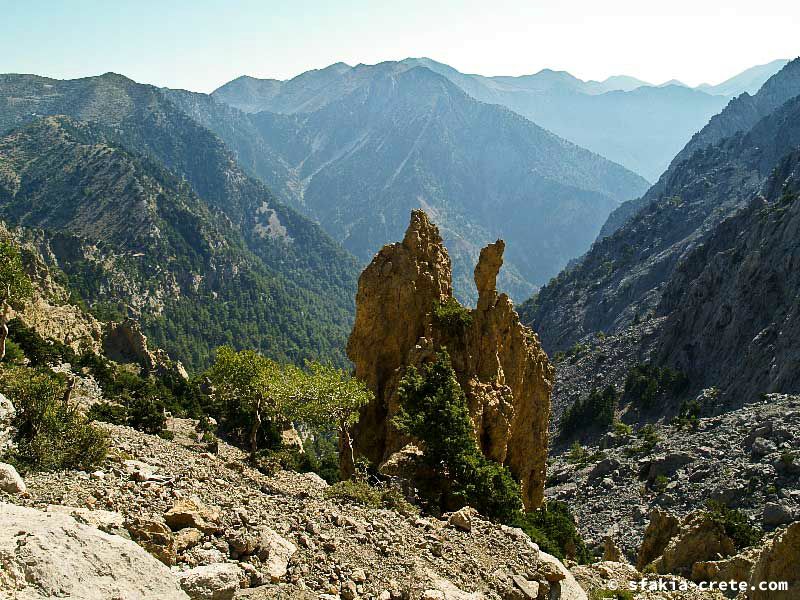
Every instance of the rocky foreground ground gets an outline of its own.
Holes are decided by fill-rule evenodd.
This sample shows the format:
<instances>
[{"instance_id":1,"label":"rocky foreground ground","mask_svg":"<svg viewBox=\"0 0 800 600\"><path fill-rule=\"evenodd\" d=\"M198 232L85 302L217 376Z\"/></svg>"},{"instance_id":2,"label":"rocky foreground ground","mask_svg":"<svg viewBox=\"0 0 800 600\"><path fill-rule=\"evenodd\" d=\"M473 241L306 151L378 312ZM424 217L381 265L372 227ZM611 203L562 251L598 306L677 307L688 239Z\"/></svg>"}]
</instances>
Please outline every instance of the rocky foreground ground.
<instances>
[{"instance_id":1,"label":"rocky foreground ground","mask_svg":"<svg viewBox=\"0 0 800 600\"><path fill-rule=\"evenodd\" d=\"M761 401L718 416L700 419L696 429L690 426L660 425L656 429L659 440L652 450L637 452L643 441L636 436L608 434L596 445L585 448L585 458L576 461L571 451L564 450L550 461L547 497L568 502L576 516L581 533L591 542L599 544L609 535L631 560L635 560L651 511L656 508L683 514L703 508L709 498L743 511L755 525L770 531L800 518L800 397L772 394Z\"/></svg>"},{"instance_id":2,"label":"rocky foreground ground","mask_svg":"<svg viewBox=\"0 0 800 600\"><path fill-rule=\"evenodd\" d=\"M588 596L561 562L542 552L521 531L491 523L467 509L443 520L338 502L325 497L326 484L315 475L284 472L270 478L246 465L243 453L222 443L216 455L191 440L192 422L174 420L169 426L178 434L173 442L123 427L107 426L114 443L113 455L100 470L90 473L76 471L27 475L24 494L0 492L0 565L0 597L24 599L61 596L76 598L246 598L461 600L515 600L527 598L582 599ZM581 582L589 589L604 587L612 577L641 577L634 568L614 561L576 568ZM648 593L639 598L708 598L695 590L676 594Z\"/></svg>"}]
</instances>

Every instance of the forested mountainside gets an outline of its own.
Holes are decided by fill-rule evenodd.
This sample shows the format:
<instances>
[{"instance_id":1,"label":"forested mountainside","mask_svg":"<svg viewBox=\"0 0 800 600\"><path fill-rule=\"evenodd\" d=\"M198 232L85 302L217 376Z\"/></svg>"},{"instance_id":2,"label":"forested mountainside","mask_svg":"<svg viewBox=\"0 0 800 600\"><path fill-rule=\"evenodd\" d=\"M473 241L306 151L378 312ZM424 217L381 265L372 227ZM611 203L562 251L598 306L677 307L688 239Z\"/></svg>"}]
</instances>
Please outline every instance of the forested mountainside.
<instances>
[{"instance_id":1,"label":"forested mountainside","mask_svg":"<svg viewBox=\"0 0 800 600\"><path fill-rule=\"evenodd\" d=\"M319 76L340 77L336 66L314 75L300 76L296 91L286 90L280 102L303 104L291 114L260 112L249 115L249 121L261 134L257 145L266 144L283 160L263 174L256 163L245 161L265 181L281 170L292 180L279 188L290 192L286 198L318 221L364 263L384 244L402 235L409 210L422 207L436 218L452 251L455 268L454 284L461 299L475 300L470 274L481 246L502 236L510 245L501 287L521 299L587 248L599 230L598 224L619 202L643 193L647 183L630 171L559 138L505 108L477 102L445 78L429 70L393 63L352 69L325 89ZM196 95L183 94L185 111L222 136L233 149L240 142L229 134L234 128L227 114ZM259 151L249 143L239 154L250 156ZM303 83L320 92L309 98Z\"/></svg>"},{"instance_id":2,"label":"forested mountainside","mask_svg":"<svg viewBox=\"0 0 800 600\"><path fill-rule=\"evenodd\" d=\"M567 73L547 69L532 75L517 77L486 77L462 73L447 65L425 58L410 58L393 64L398 68L425 67L445 77L472 97L483 102L505 106L557 135L599 154L655 181L689 138L707 122L708 118L723 108L730 97L677 85L655 86L627 77L611 78L604 82L584 82ZM352 67L338 63L323 69L310 71L286 82L241 77L214 91L214 97L248 112L268 111L289 114L311 112L351 92L362 80L368 67ZM738 89L736 82L731 82L729 89Z\"/></svg>"},{"instance_id":3,"label":"forested mountainside","mask_svg":"<svg viewBox=\"0 0 800 600\"><path fill-rule=\"evenodd\" d=\"M674 165L647 195L651 201L613 234L597 242L574 267L562 273L522 307L520 315L538 331L548 352L568 349L595 332L613 335L601 345L628 348L618 357L592 367L582 364L588 378L599 368L611 373L626 361L648 358L684 373L695 388L715 387L743 402L761 392L797 392L796 356L787 342L796 330L797 298L792 271L797 262L795 207L797 149L800 145L800 97L794 97L744 132L740 131L718 143L696 150L690 158ZM798 72L787 67L777 78L797 78ZM566 381L560 392L570 394Z\"/></svg>"},{"instance_id":4,"label":"forested mountainside","mask_svg":"<svg viewBox=\"0 0 800 600\"><path fill-rule=\"evenodd\" d=\"M354 289L356 274L353 261L319 227L276 200L272 192L259 181L247 175L240 167L231 151L218 136L198 124L166 98L160 90L152 86L139 84L121 75L109 73L101 76L72 80L56 80L30 75L0 75L0 133L42 115L60 114L106 126L105 136L129 149L146 155L189 182L196 193L211 206L221 210L241 232L251 249L268 260L287 260L283 247L277 256L266 232L274 222L287 227L288 234L296 243L289 248L296 267L308 269L318 283ZM325 289L333 302L350 304L351 291Z\"/></svg>"},{"instance_id":5,"label":"forested mountainside","mask_svg":"<svg viewBox=\"0 0 800 600\"><path fill-rule=\"evenodd\" d=\"M352 318L356 261L315 224L277 201L264 185L244 174L220 139L175 108L155 87L140 85L116 74L63 82L32 76L0 76L0 126L4 131L2 211L10 221L43 228L61 238L73 233L79 238L61 249L77 253L68 259L78 284L90 303L113 299L118 308L135 311L155 341L192 366L206 365L212 348L226 341L258 348L274 356L296 359L327 354L343 361L344 338ZM159 237L158 256L134 257L146 235ZM102 273L111 257L133 276L110 286L113 273ZM48 114L68 114L81 121L43 120L24 130L25 124ZM155 295L160 310L144 309ZM131 187L120 187L119 178L127 177ZM139 214L149 202L150 213Z\"/></svg>"}]
</instances>

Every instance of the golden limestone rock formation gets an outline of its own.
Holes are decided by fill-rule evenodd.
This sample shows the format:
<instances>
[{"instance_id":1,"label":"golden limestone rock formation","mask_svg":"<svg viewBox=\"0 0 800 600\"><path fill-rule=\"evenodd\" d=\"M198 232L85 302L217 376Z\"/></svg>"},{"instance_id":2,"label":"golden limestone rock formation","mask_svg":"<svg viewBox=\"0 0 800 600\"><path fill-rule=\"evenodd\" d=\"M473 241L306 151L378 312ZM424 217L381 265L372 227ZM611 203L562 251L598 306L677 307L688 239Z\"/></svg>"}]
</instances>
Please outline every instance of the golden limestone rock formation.
<instances>
[{"instance_id":1,"label":"golden limestone rock formation","mask_svg":"<svg viewBox=\"0 0 800 600\"><path fill-rule=\"evenodd\" d=\"M466 394L478 444L487 457L508 466L522 485L524 505L528 508L539 507L543 498L547 444L547 431L554 371L535 334L521 323L509 297L496 291L496 278L503 261L504 242L499 240L483 249L474 274L479 296L477 307L469 312L471 317L460 327L449 326L436 317L433 307L452 301L451 262L438 230L422 210L412 211L410 224L402 242L384 246L360 276L356 301L356 319L347 347L348 355L355 365L356 376L366 382L377 398L363 410L353 438L356 454L378 465L411 442L393 427L391 420L398 412L397 386L408 365L419 365L433 358L438 348L447 347L460 385Z\"/></svg>"}]
</instances>

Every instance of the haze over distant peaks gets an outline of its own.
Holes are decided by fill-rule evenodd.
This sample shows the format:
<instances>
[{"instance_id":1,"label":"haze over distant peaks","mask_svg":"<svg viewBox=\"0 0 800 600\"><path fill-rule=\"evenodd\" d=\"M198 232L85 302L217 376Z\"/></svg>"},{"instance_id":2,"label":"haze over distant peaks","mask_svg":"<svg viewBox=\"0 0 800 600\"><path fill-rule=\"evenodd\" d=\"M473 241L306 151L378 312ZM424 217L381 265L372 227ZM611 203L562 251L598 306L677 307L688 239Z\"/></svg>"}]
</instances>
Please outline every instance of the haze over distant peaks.
<instances>
[{"instance_id":1,"label":"haze over distant peaks","mask_svg":"<svg viewBox=\"0 0 800 600\"><path fill-rule=\"evenodd\" d=\"M601 81L584 81L565 71L545 69L533 74L520 76L486 76L463 73L448 65L425 57L350 67L340 62L321 69L311 70L285 81L241 77L222 86L212 94L218 100L248 113L264 111L289 115L311 113L363 86L375 72L383 70L398 73L421 66L447 79L473 98L485 103L504 106L553 133L618 163L652 181L659 177L674 156L709 119L725 107L731 97L758 87L771 75L782 67L785 61L777 61L750 69L716 86L709 86L705 89L692 88L674 79L658 86L627 75L616 75Z\"/></svg>"},{"instance_id":2,"label":"haze over distant peaks","mask_svg":"<svg viewBox=\"0 0 800 600\"><path fill-rule=\"evenodd\" d=\"M409 210L423 207L440 225L454 262L454 287L462 299L473 301L472 269L482 246L502 236L509 244L501 285L512 297L523 298L558 272L568 261L586 251L609 213L622 201L639 196L648 187L645 180L623 167L556 136L496 102L478 102L476 89L465 89L471 79L448 66L411 60L350 67L339 64L300 75L276 87L272 81L259 88L258 80L240 77L213 93L215 99L252 114L233 117L217 102L178 94L173 99L220 136L241 156L271 155L276 159L251 165L252 171L279 191L287 202L313 217L361 261L367 262L382 245L402 235ZM541 85L542 78L527 79L522 85ZM548 77L570 80L570 75L552 72ZM233 138L248 127L247 139ZM255 142L262 146L258 153L248 148Z\"/></svg>"},{"instance_id":3,"label":"haze over distant peaks","mask_svg":"<svg viewBox=\"0 0 800 600\"><path fill-rule=\"evenodd\" d=\"M763 84L773 75L782 69L789 61L788 59L778 59L765 64L752 67L716 85L704 84L697 86L697 89L713 94L731 96L737 96L742 93L746 92L752 95L756 93Z\"/></svg>"}]
</instances>

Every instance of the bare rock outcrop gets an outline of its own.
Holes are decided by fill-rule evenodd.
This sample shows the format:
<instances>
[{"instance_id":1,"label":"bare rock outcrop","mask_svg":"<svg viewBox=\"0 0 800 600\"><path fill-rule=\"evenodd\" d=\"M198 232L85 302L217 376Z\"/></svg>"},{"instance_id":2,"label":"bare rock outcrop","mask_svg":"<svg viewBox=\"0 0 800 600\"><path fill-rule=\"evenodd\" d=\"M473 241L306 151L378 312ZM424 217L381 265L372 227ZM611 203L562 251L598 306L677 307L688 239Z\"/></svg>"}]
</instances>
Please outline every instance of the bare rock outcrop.
<instances>
[{"instance_id":1,"label":"bare rock outcrop","mask_svg":"<svg viewBox=\"0 0 800 600\"><path fill-rule=\"evenodd\" d=\"M796 593L800 587L800 541L800 522L795 522L784 529L778 530L765 544L750 576L751 600L769 600L782 597L781 592L762 589L761 582L787 582L789 593ZM790 597L785 593L785 597Z\"/></svg>"},{"instance_id":2,"label":"bare rock outcrop","mask_svg":"<svg viewBox=\"0 0 800 600\"><path fill-rule=\"evenodd\" d=\"M110 598L179 600L187 598L168 568L160 563L132 541L115 535L110 535L88 525L80 524L67 515L0 503L0 598L8 594L13 598L26 599L64 597L87 600L106 600Z\"/></svg>"},{"instance_id":3,"label":"bare rock outcrop","mask_svg":"<svg viewBox=\"0 0 800 600\"><path fill-rule=\"evenodd\" d=\"M530 508L539 506L543 498L548 425L553 369L535 333L521 324L509 297L496 291L496 278L503 261L504 242L499 240L483 249L474 274L479 296L477 307L469 312L470 321L457 331L437 321L433 311L436 304L452 301L451 261L438 230L422 210L412 211L410 224L402 242L384 246L359 278L355 324L347 347L348 355L355 365L356 376L365 381L377 398L364 409L354 435L355 452L378 466L409 443L390 423L398 409L397 386L407 366L421 364L431 359L439 348L446 347L461 386L467 397L477 441L486 456L509 467L522 484L524 504Z\"/></svg>"},{"instance_id":4,"label":"bare rock outcrop","mask_svg":"<svg viewBox=\"0 0 800 600\"><path fill-rule=\"evenodd\" d=\"M152 352L148 347L147 339L138 323L130 318L120 323L111 323L107 329L103 338L103 352L109 358L120 363L133 363L142 368L145 373L158 373L164 375L173 375L188 381L188 374L180 361L172 361L164 350L158 349Z\"/></svg>"},{"instance_id":5,"label":"bare rock outcrop","mask_svg":"<svg viewBox=\"0 0 800 600\"><path fill-rule=\"evenodd\" d=\"M645 531L643 540L638 554L636 567L640 570L661 556L672 538L679 532L680 526L680 521L678 517L667 512L655 508L650 515L650 521Z\"/></svg>"}]
</instances>

